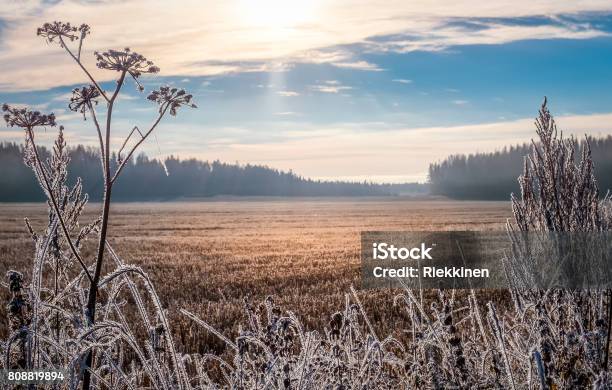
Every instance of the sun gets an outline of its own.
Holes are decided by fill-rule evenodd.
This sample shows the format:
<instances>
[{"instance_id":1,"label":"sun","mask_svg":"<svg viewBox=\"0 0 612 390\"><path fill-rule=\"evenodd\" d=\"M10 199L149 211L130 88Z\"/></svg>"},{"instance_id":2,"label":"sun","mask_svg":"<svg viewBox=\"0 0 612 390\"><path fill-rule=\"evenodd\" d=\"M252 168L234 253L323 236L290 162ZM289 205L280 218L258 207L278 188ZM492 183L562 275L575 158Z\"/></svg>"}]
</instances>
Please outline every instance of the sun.
<instances>
[{"instance_id":1,"label":"sun","mask_svg":"<svg viewBox=\"0 0 612 390\"><path fill-rule=\"evenodd\" d=\"M291 29L314 20L317 6L315 0L239 0L239 11L242 20L249 26L275 30L287 29Z\"/></svg>"}]
</instances>

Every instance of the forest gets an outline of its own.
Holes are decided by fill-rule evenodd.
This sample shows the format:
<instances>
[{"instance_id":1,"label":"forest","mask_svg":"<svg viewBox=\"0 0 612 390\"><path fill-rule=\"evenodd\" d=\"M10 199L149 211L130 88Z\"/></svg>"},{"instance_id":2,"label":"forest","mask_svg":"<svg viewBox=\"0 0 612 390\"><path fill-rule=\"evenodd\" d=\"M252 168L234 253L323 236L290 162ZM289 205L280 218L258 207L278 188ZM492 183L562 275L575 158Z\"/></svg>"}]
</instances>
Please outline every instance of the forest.
<instances>
[{"instance_id":1,"label":"forest","mask_svg":"<svg viewBox=\"0 0 612 390\"><path fill-rule=\"evenodd\" d=\"M511 193L520 194L517 172L522 172L525 159L532 149L532 145L524 144L505 148L491 153L478 153L466 155L462 154L452 155L440 162L430 164L428 176L431 194L445 196L455 199L486 200L508 200ZM596 176L601 195L605 195L612 187L612 135L604 138L589 138L588 142L592 155L592 159L596 169ZM585 140L578 142L580 150L584 150L586 144ZM574 157L579 160L580 155Z\"/></svg>"},{"instance_id":2,"label":"forest","mask_svg":"<svg viewBox=\"0 0 612 390\"><path fill-rule=\"evenodd\" d=\"M184 198L190 199L225 195L230 196L387 196L426 193L426 185L414 183L398 184L379 184L362 182L322 181L304 178L290 171L284 172L264 166L252 165L229 164L218 161L211 162L194 159L183 159L171 156L162 161L140 154L129 162L113 195L117 200L134 201L173 200ZM0 177L0 202L24 202L41 201L46 199L30 169L23 163L23 146L17 143L0 143L0 163L2 170ZM103 179L100 172L100 162L96 149L80 145L70 149L69 182L74 183L78 176L82 179L84 191L94 200L102 199ZM40 154L48 159L50 150L40 147ZM112 163L115 170L117 163L117 158L113 158Z\"/></svg>"}]
</instances>

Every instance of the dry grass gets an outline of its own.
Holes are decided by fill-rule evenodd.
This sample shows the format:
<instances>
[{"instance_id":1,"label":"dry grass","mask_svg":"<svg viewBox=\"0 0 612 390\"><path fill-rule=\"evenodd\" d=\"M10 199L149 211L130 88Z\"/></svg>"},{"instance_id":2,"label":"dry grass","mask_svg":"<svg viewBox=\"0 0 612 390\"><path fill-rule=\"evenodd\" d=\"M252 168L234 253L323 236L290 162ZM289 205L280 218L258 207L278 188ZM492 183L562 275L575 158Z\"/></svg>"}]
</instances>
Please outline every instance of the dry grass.
<instances>
[{"instance_id":1,"label":"dry grass","mask_svg":"<svg viewBox=\"0 0 612 390\"><path fill-rule=\"evenodd\" d=\"M141 266L148 272L173 321L173 331L178 342L190 352L219 351L225 347L220 340L178 313L180 307L189 310L229 336L236 336L239 323L245 322L244 298L249 297L254 304L271 294L280 307L294 311L308 328L321 330L336 310L344 304L345 295L351 284L359 287L359 232L363 230L498 230L504 228L504 221L512 214L508 202L461 202L438 200L393 199L277 199L180 203L128 203L112 205L110 241L127 262ZM45 206L29 204L1 204L0 209L0 276L10 269L24 270L28 281L33 255L33 244L22 222L26 215L37 229L47 224ZM394 291L381 290L364 293L362 302L379 334L390 334L401 328L397 322L403 320L392 306ZM0 305L0 338L6 338L8 326L4 305ZM84 219L92 218L100 205L90 204ZM9 302L9 291L3 287L0 291L0 301ZM83 253L85 258L94 257L93 246L88 244Z\"/></svg>"}]
</instances>

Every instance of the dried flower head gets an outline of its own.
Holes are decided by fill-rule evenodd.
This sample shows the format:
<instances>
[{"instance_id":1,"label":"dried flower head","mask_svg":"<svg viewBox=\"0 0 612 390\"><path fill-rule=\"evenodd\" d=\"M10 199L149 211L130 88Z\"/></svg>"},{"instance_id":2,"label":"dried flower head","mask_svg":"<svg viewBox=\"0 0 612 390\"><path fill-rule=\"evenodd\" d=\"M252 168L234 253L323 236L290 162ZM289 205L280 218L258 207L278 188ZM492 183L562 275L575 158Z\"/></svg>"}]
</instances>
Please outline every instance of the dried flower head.
<instances>
[{"instance_id":1,"label":"dried flower head","mask_svg":"<svg viewBox=\"0 0 612 390\"><path fill-rule=\"evenodd\" d=\"M82 29L86 25L82 25L81 28L77 28L69 23L65 23L60 21L55 21L50 23L46 23L41 27L37 28L37 35L46 38L48 42L54 42L56 38L61 41L65 38L72 41L79 39L79 35L76 34L76 32ZM87 32L90 28L87 26Z\"/></svg>"},{"instance_id":2,"label":"dried flower head","mask_svg":"<svg viewBox=\"0 0 612 390\"><path fill-rule=\"evenodd\" d=\"M97 62L96 64L98 68L128 73L135 81L141 91L144 89L137 79L139 77L143 74L148 73L154 74L160 71L159 67L155 66L152 61L147 60L143 55L133 52L129 48L125 48L123 51L115 50L109 50L105 52L94 52Z\"/></svg>"},{"instance_id":3,"label":"dried flower head","mask_svg":"<svg viewBox=\"0 0 612 390\"><path fill-rule=\"evenodd\" d=\"M83 114L84 120L86 111L90 109L91 106L99 104L96 98L100 96L100 93L96 87L91 85L80 88L76 88L72 91L73 95L70 100L69 107L70 111L79 112Z\"/></svg>"},{"instance_id":4,"label":"dried flower head","mask_svg":"<svg viewBox=\"0 0 612 390\"><path fill-rule=\"evenodd\" d=\"M167 86L162 86L159 90L155 90L150 93L147 98L149 100L160 104L159 113L169 106L171 115L175 116L179 107L182 106L188 106L192 108L198 108L192 101L193 96L191 94L187 94L184 89L171 88Z\"/></svg>"},{"instance_id":5,"label":"dried flower head","mask_svg":"<svg viewBox=\"0 0 612 390\"><path fill-rule=\"evenodd\" d=\"M78 30L80 33L80 39L84 39L86 36L90 34L91 30L89 25L85 24L81 24L81 25L78 29Z\"/></svg>"},{"instance_id":6,"label":"dried flower head","mask_svg":"<svg viewBox=\"0 0 612 390\"><path fill-rule=\"evenodd\" d=\"M26 108L18 108L12 107L7 104L2 104L2 110L4 114L4 119L9 127L14 127L14 126L31 129L37 126L54 126L56 125L54 113L48 114L43 114L38 111L32 111Z\"/></svg>"}]
</instances>

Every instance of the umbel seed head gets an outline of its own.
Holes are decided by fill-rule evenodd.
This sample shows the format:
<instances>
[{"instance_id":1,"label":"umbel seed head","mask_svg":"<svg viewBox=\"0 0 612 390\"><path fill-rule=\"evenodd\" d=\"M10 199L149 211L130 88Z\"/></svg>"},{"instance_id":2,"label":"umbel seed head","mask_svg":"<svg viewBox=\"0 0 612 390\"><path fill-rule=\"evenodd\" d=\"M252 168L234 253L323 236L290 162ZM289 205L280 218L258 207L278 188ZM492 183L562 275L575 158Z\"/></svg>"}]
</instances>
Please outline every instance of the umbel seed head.
<instances>
[{"instance_id":1,"label":"umbel seed head","mask_svg":"<svg viewBox=\"0 0 612 390\"><path fill-rule=\"evenodd\" d=\"M182 89L172 88L168 86L163 86L158 90L154 90L148 95L147 99L160 105L159 112L163 111L166 107L170 109L170 114L174 116L176 115L178 109L182 106L187 106L193 108L197 108L197 105L192 102L193 96Z\"/></svg>"},{"instance_id":2,"label":"umbel seed head","mask_svg":"<svg viewBox=\"0 0 612 390\"><path fill-rule=\"evenodd\" d=\"M141 54L131 51L129 47L122 50L109 50L101 53L99 52L94 52L97 61L96 66L101 69L112 70L119 72L124 72L132 77L137 84L139 91L143 91L144 87L139 83L138 78L143 74L154 74L160 71L159 67L155 66L152 61L149 60Z\"/></svg>"},{"instance_id":3,"label":"umbel seed head","mask_svg":"<svg viewBox=\"0 0 612 390\"><path fill-rule=\"evenodd\" d=\"M20 108L12 107L5 103L2 105L3 117L8 127L18 127L31 129L37 126L54 126L56 125L54 113L47 114L43 114L38 111L32 111L27 108Z\"/></svg>"},{"instance_id":4,"label":"umbel seed head","mask_svg":"<svg viewBox=\"0 0 612 390\"><path fill-rule=\"evenodd\" d=\"M83 114L83 118L85 119L85 113L95 105L99 104L96 99L100 96L100 93L96 87L91 85L80 88L76 88L72 91L73 95L70 100L69 107L70 111L79 112Z\"/></svg>"},{"instance_id":5,"label":"umbel seed head","mask_svg":"<svg viewBox=\"0 0 612 390\"><path fill-rule=\"evenodd\" d=\"M94 53L97 61L96 65L100 68L103 69L119 71L124 71L136 78L145 73L158 73L160 69L154 65L152 61L148 60L142 55L136 52L132 52L128 47L123 50L114 50L112 49L101 53L97 52Z\"/></svg>"},{"instance_id":6,"label":"umbel seed head","mask_svg":"<svg viewBox=\"0 0 612 390\"><path fill-rule=\"evenodd\" d=\"M45 23L37 29L37 35L45 38L50 43L55 42L56 40L60 41L60 45L64 46L61 42L65 40L74 41L79 39L83 39L90 34L90 27L86 24L81 24L79 27L73 26L69 23L65 23L60 21L51 22Z\"/></svg>"}]
</instances>

